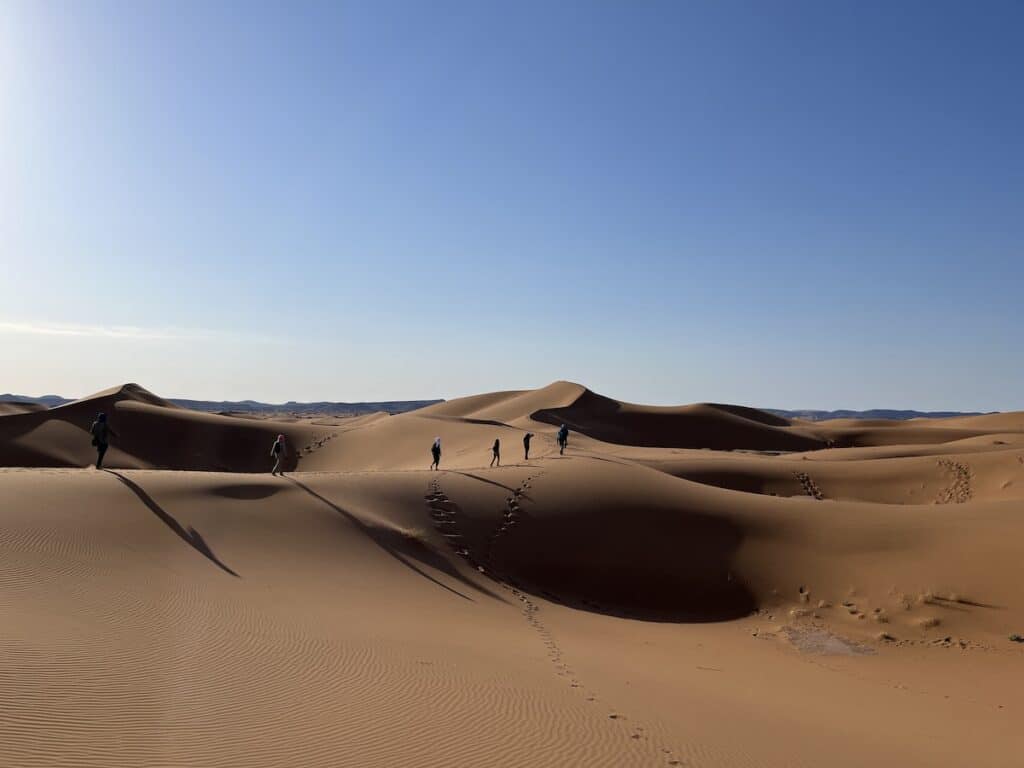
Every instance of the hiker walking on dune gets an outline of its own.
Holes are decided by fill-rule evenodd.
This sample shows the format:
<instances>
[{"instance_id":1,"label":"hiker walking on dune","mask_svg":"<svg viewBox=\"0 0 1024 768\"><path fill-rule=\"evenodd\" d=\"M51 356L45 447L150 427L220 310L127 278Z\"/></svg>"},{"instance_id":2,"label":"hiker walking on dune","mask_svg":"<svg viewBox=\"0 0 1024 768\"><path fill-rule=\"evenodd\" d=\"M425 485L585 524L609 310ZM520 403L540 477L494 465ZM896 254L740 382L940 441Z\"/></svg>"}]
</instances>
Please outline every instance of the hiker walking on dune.
<instances>
[{"instance_id":1,"label":"hiker walking on dune","mask_svg":"<svg viewBox=\"0 0 1024 768\"><path fill-rule=\"evenodd\" d=\"M527 461L529 460L529 456L530 444L532 437L534 436L532 432L528 432L523 436L524 456L524 460Z\"/></svg>"},{"instance_id":2,"label":"hiker walking on dune","mask_svg":"<svg viewBox=\"0 0 1024 768\"><path fill-rule=\"evenodd\" d=\"M439 469L439 465L441 457L441 437L436 437L431 449L433 460L430 469L433 470Z\"/></svg>"},{"instance_id":3,"label":"hiker walking on dune","mask_svg":"<svg viewBox=\"0 0 1024 768\"><path fill-rule=\"evenodd\" d=\"M287 451L284 434L279 434L272 446L270 454L275 460L271 475L284 474L284 461Z\"/></svg>"},{"instance_id":4,"label":"hiker walking on dune","mask_svg":"<svg viewBox=\"0 0 1024 768\"><path fill-rule=\"evenodd\" d=\"M120 437L108 424L106 414L102 412L100 412L91 426L90 431L92 438L92 444L97 450L96 469L101 469L104 456L109 446L109 435Z\"/></svg>"},{"instance_id":5,"label":"hiker walking on dune","mask_svg":"<svg viewBox=\"0 0 1024 768\"><path fill-rule=\"evenodd\" d=\"M557 440L560 450L560 455L564 455L564 451L567 446L569 431L568 427L564 424L562 424L557 434Z\"/></svg>"},{"instance_id":6,"label":"hiker walking on dune","mask_svg":"<svg viewBox=\"0 0 1024 768\"><path fill-rule=\"evenodd\" d=\"M490 466L493 467L496 461L500 468L500 439L496 438L492 447L492 457L491 461Z\"/></svg>"}]
</instances>

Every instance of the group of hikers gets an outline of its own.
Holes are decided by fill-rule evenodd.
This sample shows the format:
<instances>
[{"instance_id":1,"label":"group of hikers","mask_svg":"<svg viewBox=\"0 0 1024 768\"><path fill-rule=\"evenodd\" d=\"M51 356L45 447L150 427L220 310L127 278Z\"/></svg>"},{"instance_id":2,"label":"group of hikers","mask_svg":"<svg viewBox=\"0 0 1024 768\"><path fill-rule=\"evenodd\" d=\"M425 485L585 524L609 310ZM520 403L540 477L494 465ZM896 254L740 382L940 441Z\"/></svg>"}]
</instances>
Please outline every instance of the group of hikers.
<instances>
[{"instance_id":1,"label":"group of hikers","mask_svg":"<svg viewBox=\"0 0 1024 768\"><path fill-rule=\"evenodd\" d=\"M108 449L110 436L119 437L118 433L109 426L106 414L100 411L91 427L92 444L97 450L96 468L101 469L104 456ZM284 474L284 462L288 452L285 435L278 434L271 448L270 456L274 461L271 475ZM430 470L438 470L442 454L441 445L441 437L437 435L431 448L432 460ZM563 423L555 436L562 456L568 444L569 428ZM496 438L491 449L492 455L489 467L500 466L500 439ZM534 433L526 432L523 437L524 459L528 461L531 443Z\"/></svg>"},{"instance_id":2,"label":"group of hikers","mask_svg":"<svg viewBox=\"0 0 1024 768\"><path fill-rule=\"evenodd\" d=\"M431 450L433 459L430 466L430 470L438 470L441 457L441 439L439 435L434 440ZM560 455L563 455L568 443L569 430L566 424L562 424L556 435ZM500 438L496 438L491 448L492 456L489 467L501 466L500 455ZM528 461L529 457L531 441L535 434L527 431L523 436L524 460Z\"/></svg>"}]
</instances>

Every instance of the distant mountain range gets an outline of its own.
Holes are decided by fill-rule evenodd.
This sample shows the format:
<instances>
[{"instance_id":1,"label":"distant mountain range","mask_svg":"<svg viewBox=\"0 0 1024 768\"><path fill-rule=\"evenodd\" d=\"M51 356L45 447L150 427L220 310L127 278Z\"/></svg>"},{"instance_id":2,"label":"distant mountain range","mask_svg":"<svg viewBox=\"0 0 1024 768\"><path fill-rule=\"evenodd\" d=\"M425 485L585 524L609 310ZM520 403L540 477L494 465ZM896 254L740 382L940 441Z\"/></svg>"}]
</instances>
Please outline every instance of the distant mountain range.
<instances>
[{"instance_id":1,"label":"distant mountain range","mask_svg":"<svg viewBox=\"0 0 1024 768\"><path fill-rule=\"evenodd\" d=\"M9 394L0 395L0 402L41 404L49 408L55 407L72 401L56 395L47 395L39 397L34 397Z\"/></svg>"},{"instance_id":2,"label":"distant mountain range","mask_svg":"<svg viewBox=\"0 0 1024 768\"><path fill-rule=\"evenodd\" d=\"M905 420L917 418L942 418L981 415L980 412L966 412L940 411L926 412L910 410L873 409L864 411L846 410L785 410L762 408L763 411L786 418L797 418L806 420L817 421L833 419L872 419Z\"/></svg>"},{"instance_id":3,"label":"distant mountain range","mask_svg":"<svg viewBox=\"0 0 1024 768\"><path fill-rule=\"evenodd\" d=\"M271 404L251 400L237 401L211 401L180 399L168 399L176 405L194 410L217 413L231 412L236 413L259 414L284 413L302 415L360 415L381 411L393 414L408 412L441 402L441 399L404 401L389 401L349 403L328 401L304 403L292 401L281 404ZM862 411L850 410L788 410L761 408L762 411L786 418L796 418L814 421L833 419L875 419L906 420L916 418L941 418L980 415L978 412L930 411L875 409ZM42 404L50 408L65 404L73 400L55 395L36 397L2 394L0 401Z\"/></svg>"},{"instance_id":4,"label":"distant mountain range","mask_svg":"<svg viewBox=\"0 0 1024 768\"><path fill-rule=\"evenodd\" d=\"M218 413L230 413L263 414L284 413L302 415L361 415L380 411L395 414L414 410L443 401L438 399L430 400L363 402L354 403L332 402L322 402L302 403L291 401L281 404L264 403L250 400L240 401L209 401L182 399L168 399L171 403L186 408L199 411ZM41 404L51 408L74 401L55 395L48 395L40 397L32 397L9 394L2 394L0 401Z\"/></svg>"}]
</instances>

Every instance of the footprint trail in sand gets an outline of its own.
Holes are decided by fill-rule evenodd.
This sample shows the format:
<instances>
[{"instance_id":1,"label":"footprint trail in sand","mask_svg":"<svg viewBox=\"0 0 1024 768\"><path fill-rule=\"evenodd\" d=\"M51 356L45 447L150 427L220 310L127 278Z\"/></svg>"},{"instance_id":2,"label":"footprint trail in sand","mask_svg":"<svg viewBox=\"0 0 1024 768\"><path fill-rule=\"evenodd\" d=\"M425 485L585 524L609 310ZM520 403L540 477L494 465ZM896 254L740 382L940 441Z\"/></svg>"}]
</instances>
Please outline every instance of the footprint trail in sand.
<instances>
[{"instance_id":1,"label":"footprint trail in sand","mask_svg":"<svg viewBox=\"0 0 1024 768\"><path fill-rule=\"evenodd\" d=\"M564 679L591 704L599 702L598 694L581 682L565 659L564 654L553 633L541 618L542 607L515 584L513 579L499 574L493 563L494 546L521 523L523 518L520 500L524 498L533 478L531 474L507 499L501 522L486 540L486 549L482 557L478 558L471 552L460 529L457 507L441 489L439 481L433 479L425 497L433 524L456 554L463 558L479 572L487 576L517 599L521 605L521 613L527 623L537 634L558 677ZM637 723L630 725L630 720L618 710L610 708L606 718L624 729L627 738L636 743L650 740L645 727ZM685 763L667 747L656 747L659 755L668 766L681 766Z\"/></svg>"},{"instance_id":2,"label":"footprint trail in sand","mask_svg":"<svg viewBox=\"0 0 1024 768\"><path fill-rule=\"evenodd\" d=\"M801 472L795 473L805 493L809 496L817 500L824 500L823 493L812 478L807 473Z\"/></svg>"},{"instance_id":3,"label":"footprint trail in sand","mask_svg":"<svg viewBox=\"0 0 1024 768\"><path fill-rule=\"evenodd\" d=\"M972 494L971 482L973 474L967 465L951 459L939 459L937 463L939 467L952 473L953 477L951 484L941 490L935 500L936 504L965 503L971 500Z\"/></svg>"}]
</instances>

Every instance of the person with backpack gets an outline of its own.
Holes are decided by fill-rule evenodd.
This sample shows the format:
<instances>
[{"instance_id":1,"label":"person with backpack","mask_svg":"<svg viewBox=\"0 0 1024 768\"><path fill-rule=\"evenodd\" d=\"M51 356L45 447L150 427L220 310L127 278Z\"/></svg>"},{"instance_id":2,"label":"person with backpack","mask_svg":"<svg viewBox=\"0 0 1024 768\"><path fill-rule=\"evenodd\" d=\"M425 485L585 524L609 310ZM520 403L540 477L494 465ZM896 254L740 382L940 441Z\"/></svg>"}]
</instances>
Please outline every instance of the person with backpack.
<instances>
[{"instance_id":1,"label":"person with backpack","mask_svg":"<svg viewBox=\"0 0 1024 768\"><path fill-rule=\"evenodd\" d=\"M431 451L433 459L430 469L433 470L439 469L439 464L441 456L441 438L437 436L432 446Z\"/></svg>"},{"instance_id":2,"label":"person with backpack","mask_svg":"<svg viewBox=\"0 0 1024 768\"><path fill-rule=\"evenodd\" d=\"M500 468L500 439L496 438L492 447L492 457L491 461L490 466L493 467L496 461Z\"/></svg>"},{"instance_id":3,"label":"person with backpack","mask_svg":"<svg viewBox=\"0 0 1024 768\"><path fill-rule=\"evenodd\" d=\"M534 436L532 432L528 432L523 436L524 456L524 460L528 461L529 457L530 443L533 436Z\"/></svg>"},{"instance_id":4,"label":"person with backpack","mask_svg":"<svg viewBox=\"0 0 1024 768\"><path fill-rule=\"evenodd\" d=\"M90 431L92 438L92 445L96 448L97 452L96 469L101 469L104 456L109 446L109 435L119 437L118 433L111 428L108 423L106 413L100 412L91 426Z\"/></svg>"},{"instance_id":5,"label":"person with backpack","mask_svg":"<svg viewBox=\"0 0 1024 768\"><path fill-rule=\"evenodd\" d=\"M564 455L564 451L567 446L569 431L568 427L564 424L562 424L557 434L557 439L560 449L560 455Z\"/></svg>"},{"instance_id":6,"label":"person with backpack","mask_svg":"<svg viewBox=\"0 0 1024 768\"><path fill-rule=\"evenodd\" d=\"M284 474L284 461L287 451L284 434L279 434L272 446L270 454L275 460L271 475Z\"/></svg>"}]
</instances>

